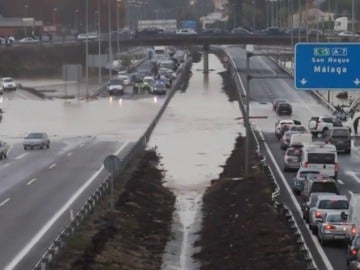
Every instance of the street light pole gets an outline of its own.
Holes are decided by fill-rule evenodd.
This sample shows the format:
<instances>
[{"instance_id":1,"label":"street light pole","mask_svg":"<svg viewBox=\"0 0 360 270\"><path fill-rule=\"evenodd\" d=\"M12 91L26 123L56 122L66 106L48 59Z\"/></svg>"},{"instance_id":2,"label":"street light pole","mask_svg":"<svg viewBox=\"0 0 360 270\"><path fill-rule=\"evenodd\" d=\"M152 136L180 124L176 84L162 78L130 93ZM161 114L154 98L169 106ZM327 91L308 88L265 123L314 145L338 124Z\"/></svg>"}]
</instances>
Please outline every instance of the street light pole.
<instances>
[{"instance_id":1,"label":"street light pole","mask_svg":"<svg viewBox=\"0 0 360 270\"><path fill-rule=\"evenodd\" d=\"M77 35L79 31L78 28L78 9L76 9L75 11L75 15L74 28L76 29L76 33Z\"/></svg>"},{"instance_id":2,"label":"street light pole","mask_svg":"<svg viewBox=\"0 0 360 270\"><path fill-rule=\"evenodd\" d=\"M54 38L55 36L57 31L56 22L56 14L57 8L53 8L53 19L54 33Z\"/></svg>"},{"instance_id":3,"label":"street light pole","mask_svg":"<svg viewBox=\"0 0 360 270\"><path fill-rule=\"evenodd\" d=\"M27 11L28 5L24 5L24 18L27 18ZM27 26L25 21L24 33L26 37L27 35Z\"/></svg>"},{"instance_id":4,"label":"street light pole","mask_svg":"<svg viewBox=\"0 0 360 270\"><path fill-rule=\"evenodd\" d=\"M352 38L354 41L355 27L355 0L352 0Z\"/></svg>"},{"instance_id":5,"label":"street light pole","mask_svg":"<svg viewBox=\"0 0 360 270\"><path fill-rule=\"evenodd\" d=\"M112 66L113 62L112 57L112 42L111 44L112 37L111 33L112 29L111 24L111 1L109 0L108 3L108 30L109 46L108 44L109 50L109 80L111 79L112 73Z\"/></svg>"},{"instance_id":6,"label":"street light pole","mask_svg":"<svg viewBox=\"0 0 360 270\"><path fill-rule=\"evenodd\" d=\"M99 60L100 62L101 50L101 7L100 0L98 0L98 54ZM101 63L99 63L98 72L98 81L100 85L102 82L102 73L101 68L102 70Z\"/></svg>"},{"instance_id":7,"label":"street light pole","mask_svg":"<svg viewBox=\"0 0 360 270\"><path fill-rule=\"evenodd\" d=\"M120 29L119 22L119 6L120 8L119 2L121 1L117 0L117 54L118 56L120 52L119 37L119 33Z\"/></svg>"},{"instance_id":8,"label":"street light pole","mask_svg":"<svg viewBox=\"0 0 360 270\"><path fill-rule=\"evenodd\" d=\"M88 4L88 0L85 0L85 33L86 37L85 42L85 73L86 79L85 77L86 91L86 99L88 99L88 78L89 80L88 71L88 55L89 51L88 36L89 29L88 28L88 14L89 10Z\"/></svg>"}]
</instances>

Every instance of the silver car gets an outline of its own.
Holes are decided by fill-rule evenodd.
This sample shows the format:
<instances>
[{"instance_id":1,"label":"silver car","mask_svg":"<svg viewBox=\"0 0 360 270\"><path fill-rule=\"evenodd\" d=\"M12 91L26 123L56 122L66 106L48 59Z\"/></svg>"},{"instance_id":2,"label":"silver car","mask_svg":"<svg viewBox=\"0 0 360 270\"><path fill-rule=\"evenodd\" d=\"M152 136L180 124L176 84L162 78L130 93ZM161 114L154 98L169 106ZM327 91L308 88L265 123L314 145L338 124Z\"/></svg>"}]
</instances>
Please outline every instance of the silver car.
<instances>
[{"instance_id":1,"label":"silver car","mask_svg":"<svg viewBox=\"0 0 360 270\"><path fill-rule=\"evenodd\" d=\"M348 199L343 195L319 195L317 202L315 206L309 209L309 227L313 233L313 234L317 234L318 228L318 224L325 216L333 213L337 213L345 211L346 212L348 211L349 205Z\"/></svg>"},{"instance_id":2,"label":"silver car","mask_svg":"<svg viewBox=\"0 0 360 270\"><path fill-rule=\"evenodd\" d=\"M50 140L48 136L45 132L34 132L27 134L27 135L24 139L23 146L25 150L29 149L38 148L42 149L45 148L49 148L50 146Z\"/></svg>"},{"instance_id":3,"label":"silver car","mask_svg":"<svg viewBox=\"0 0 360 270\"><path fill-rule=\"evenodd\" d=\"M347 211L341 211L343 212L326 213L322 220L318 224L318 236L319 242L323 245L329 241L341 241L343 242L348 241L348 234L351 229L351 224L347 220Z\"/></svg>"},{"instance_id":4,"label":"silver car","mask_svg":"<svg viewBox=\"0 0 360 270\"><path fill-rule=\"evenodd\" d=\"M302 153L302 149L301 148L297 148L291 147L289 149L288 147L284 155L284 171L294 170L298 170L300 167Z\"/></svg>"}]
</instances>

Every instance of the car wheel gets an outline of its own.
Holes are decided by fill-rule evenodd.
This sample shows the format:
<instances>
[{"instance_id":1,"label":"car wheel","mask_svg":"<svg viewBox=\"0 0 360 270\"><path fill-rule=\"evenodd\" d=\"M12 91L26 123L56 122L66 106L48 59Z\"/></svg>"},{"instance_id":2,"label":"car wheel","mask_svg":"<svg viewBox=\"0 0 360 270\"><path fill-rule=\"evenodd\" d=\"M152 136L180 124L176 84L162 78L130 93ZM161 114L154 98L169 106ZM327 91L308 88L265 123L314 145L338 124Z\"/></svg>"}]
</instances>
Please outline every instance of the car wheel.
<instances>
[{"instance_id":1,"label":"car wheel","mask_svg":"<svg viewBox=\"0 0 360 270\"><path fill-rule=\"evenodd\" d=\"M318 235L318 239L321 245L321 246L325 246L326 242L323 238Z\"/></svg>"},{"instance_id":2,"label":"car wheel","mask_svg":"<svg viewBox=\"0 0 360 270\"><path fill-rule=\"evenodd\" d=\"M48 150L50 148L50 144L48 144L47 146Z\"/></svg>"},{"instance_id":3,"label":"car wheel","mask_svg":"<svg viewBox=\"0 0 360 270\"><path fill-rule=\"evenodd\" d=\"M27 146L24 146L24 150L27 150Z\"/></svg>"}]
</instances>

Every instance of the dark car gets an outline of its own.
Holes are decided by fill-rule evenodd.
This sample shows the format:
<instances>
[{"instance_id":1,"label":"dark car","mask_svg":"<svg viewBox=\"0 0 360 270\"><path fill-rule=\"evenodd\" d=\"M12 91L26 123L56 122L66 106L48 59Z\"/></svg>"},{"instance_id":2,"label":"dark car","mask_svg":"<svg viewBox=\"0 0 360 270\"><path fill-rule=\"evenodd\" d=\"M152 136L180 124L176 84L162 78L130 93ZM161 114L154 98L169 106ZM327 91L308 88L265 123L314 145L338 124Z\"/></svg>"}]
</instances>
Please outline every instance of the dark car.
<instances>
[{"instance_id":1,"label":"dark car","mask_svg":"<svg viewBox=\"0 0 360 270\"><path fill-rule=\"evenodd\" d=\"M326 142L335 145L337 151L343 151L347 153L351 153L351 134L348 127L333 127L330 131L328 136L326 140Z\"/></svg>"},{"instance_id":2,"label":"dark car","mask_svg":"<svg viewBox=\"0 0 360 270\"><path fill-rule=\"evenodd\" d=\"M276 108L276 112L279 116L284 115L292 115L292 108L291 104L290 104L286 102L282 102L284 103L279 103Z\"/></svg>"},{"instance_id":3,"label":"dark car","mask_svg":"<svg viewBox=\"0 0 360 270\"><path fill-rule=\"evenodd\" d=\"M272 105L274 111L275 111L277 106L278 106L279 103L288 102L288 100L283 98L275 98L274 100L273 98Z\"/></svg>"},{"instance_id":4,"label":"dark car","mask_svg":"<svg viewBox=\"0 0 360 270\"><path fill-rule=\"evenodd\" d=\"M137 38L156 37L164 35L165 33L164 29L158 28L145 28L143 29L137 30L134 37Z\"/></svg>"},{"instance_id":5,"label":"dark car","mask_svg":"<svg viewBox=\"0 0 360 270\"><path fill-rule=\"evenodd\" d=\"M351 261L352 261L356 260L358 253L358 252L360 248L360 234L358 234L348 243L346 255L346 261L348 265Z\"/></svg>"},{"instance_id":6,"label":"dark car","mask_svg":"<svg viewBox=\"0 0 360 270\"><path fill-rule=\"evenodd\" d=\"M285 30L284 32L281 28L275 27L268 27L264 29L259 32L258 34L268 35L275 36L281 36L286 35Z\"/></svg>"}]
</instances>

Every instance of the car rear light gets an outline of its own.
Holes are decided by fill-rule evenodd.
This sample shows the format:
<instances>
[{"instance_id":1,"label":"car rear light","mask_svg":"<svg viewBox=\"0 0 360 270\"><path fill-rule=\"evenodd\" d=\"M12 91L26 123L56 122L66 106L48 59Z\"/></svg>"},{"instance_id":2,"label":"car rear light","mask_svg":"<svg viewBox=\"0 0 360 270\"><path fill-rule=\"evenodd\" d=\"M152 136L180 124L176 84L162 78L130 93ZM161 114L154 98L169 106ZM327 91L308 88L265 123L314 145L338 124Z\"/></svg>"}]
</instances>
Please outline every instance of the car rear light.
<instances>
[{"instance_id":1,"label":"car rear light","mask_svg":"<svg viewBox=\"0 0 360 270\"><path fill-rule=\"evenodd\" d=\"M307 168L308 166L308 162L304 162L304 167Z\"/></svg>"},{"instance_id":2,"label":"car rear light","mask_svg":"<svg viewBox=\"0 0 360 270\"><path fill-rule=\"evenodd\" d=\"M355 256L357 255L358 251L358 249L353 247L351 249L351 254Z\"/></svg>"},{"instance_id":3,"label":"car rear light","mask_svg":"<svg viewBox=\"0 0 360 270\"><path fill-rule=\"evenodd\" d=\"M321 218L322 216L321 212L315 212L315 217L317 218Z\"/></svg>"},{"instance_id":4,"label":"car rear light","mask_svg":"<svg viewBox=\"0 0 360 270\"><path fill-rule=\"evenodd\" d=\"M332 230L336 229L336 226L332 225L325 225L324 229L328 230Z\"/></svg>"},{"instance_id":5,"label":"car rear light","mask_svg":"<svg viewBox=\"0 0 360 270\"><path fill-rule=\"evenodd\" d=\"M339 167L339 164L337 163L335 163L335 171L338 171Z\"/></svg>"},{"instance_id":6,"label":"car rear light","mask_svg":"<svg viewBox=\"0 0 360 270\"><path fill-rule=\"evenodd\" d=\"M351 236L355 236L356 234L356 226L354 225L352 225L351 230Z\"/></svg>"}]
</instances>

